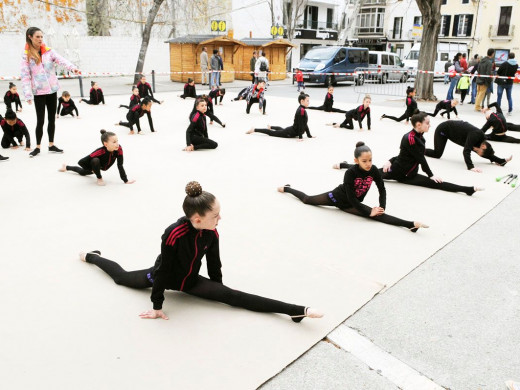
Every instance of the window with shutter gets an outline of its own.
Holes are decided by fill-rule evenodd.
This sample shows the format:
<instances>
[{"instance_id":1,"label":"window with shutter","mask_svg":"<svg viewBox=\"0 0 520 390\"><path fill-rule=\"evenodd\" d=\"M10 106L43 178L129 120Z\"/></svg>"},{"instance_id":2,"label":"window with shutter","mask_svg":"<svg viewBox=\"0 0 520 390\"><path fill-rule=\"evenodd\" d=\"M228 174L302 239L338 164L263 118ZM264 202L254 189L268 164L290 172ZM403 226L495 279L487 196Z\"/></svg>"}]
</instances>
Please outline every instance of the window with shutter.
<instances>
[{"instance_id":1,"label":"window with shutter","mask_svg":"<svg viewBox=\"0 0 520 390\"><path fill-rule=\"evenodd\" d=\"M465 36L471 36L473 19L474 15L467 15L467 27Z\"/></svg>"},{"instance_id":2,"label":"window with shutter","mask_svg":"<svg viewBox=\"0 0 520 390\"><path fill-rule=\"evenodd\" d=\"M460 15L455 15L454 18L454 20L452 32L452 36L455 37L457 36L458 29L459 23L459 19Z\"/></svg>"}]
</instances>

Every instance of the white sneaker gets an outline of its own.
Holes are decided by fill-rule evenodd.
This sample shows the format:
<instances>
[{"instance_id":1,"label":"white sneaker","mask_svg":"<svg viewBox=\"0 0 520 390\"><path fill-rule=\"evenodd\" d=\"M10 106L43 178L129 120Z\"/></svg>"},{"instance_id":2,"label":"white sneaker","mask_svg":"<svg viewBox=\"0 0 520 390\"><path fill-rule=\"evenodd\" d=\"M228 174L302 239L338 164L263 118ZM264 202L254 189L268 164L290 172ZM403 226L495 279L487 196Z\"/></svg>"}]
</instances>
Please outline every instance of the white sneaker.
<instances>
[{"instance_id":1,"label":"white sneaker","mask_svg":"<svg viewBox=\"0 0 520 390\"><path fill-rule=\"evenodd\" d=\"M507 115L508 116L512 116L512 112L508 112Z\"/></svg>"}]
</instances>

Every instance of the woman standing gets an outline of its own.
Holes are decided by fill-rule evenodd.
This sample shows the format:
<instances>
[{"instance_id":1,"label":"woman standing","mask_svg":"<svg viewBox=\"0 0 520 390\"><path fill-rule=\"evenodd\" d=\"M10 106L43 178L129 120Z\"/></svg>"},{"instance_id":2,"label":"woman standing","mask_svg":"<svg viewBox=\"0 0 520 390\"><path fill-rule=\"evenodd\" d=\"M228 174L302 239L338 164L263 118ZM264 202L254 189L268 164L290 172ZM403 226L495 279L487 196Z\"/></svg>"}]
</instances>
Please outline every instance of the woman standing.
<instances>
[{"instance_id":1,"label":"woman standing","mask_svg":"<svg viewBox=\"0 0 520 390\"><path fill-rule=\"evenodd\" d=\"M162 237L161 252L152 267L137 271L125 271L119 264L101 257L101 252L95 251L80 254L80 260L96 265L108 274L117 284L136 289L152 288L151 297L153 309L141 313L140 317L144 319L169 318L162 310L165 290L175 290L204 299L215 301L257 312L277 313L289 315L294 322L301 322L304 317L321 318L323 314L312 308L286 303L231 289L223 284L219 246L219 235L216 228L220 219L220 204L214 195L203 190L199 183L192 181L187 184L183 208L185 215L167 228ZM205 255L209 279L200 275L201 261Z\"/></svg>"},{"instance_id":2,"label":"woman standing","mask_svg":"<svg viewBox=\"0 0 520 390\"><path fill-rule=\"evenodd\" d=\"M21 78L23 86L23 92L29 105L34 101L37 116L36 135L36 148L30 153L30 157L34 157L40 153L41 144L41 140L43 136L43 127L45 120L45 110L47 107L47 112L48 124L47 129L49 140L49 152L61 153L64 151L54 145L55 119L55 114L57 107L57 93L59 86L55 68L56 63L77 74L80 71L72 64L43 43L43 33L38 27L30 27L26 32L26 43L21 65Z\"/></svg>"},{"instance_id":3,"label":"woman standing","mask_svg":"<svg viewBox=\"0 0 520 390\"><path fill-rule=\"evenodd\" d=\"M453 100L454 98L453 94L454 90L458 83L460 79L460 75L459 77L458 75L452 76L450 74L451 80L449 88L447 95L446 100ZM454 72L458 74L463 73L464 69L461 65L460 61L462 57L462 53L457 53L454 58L453 61Z\"/></svg>"}]
</instances>

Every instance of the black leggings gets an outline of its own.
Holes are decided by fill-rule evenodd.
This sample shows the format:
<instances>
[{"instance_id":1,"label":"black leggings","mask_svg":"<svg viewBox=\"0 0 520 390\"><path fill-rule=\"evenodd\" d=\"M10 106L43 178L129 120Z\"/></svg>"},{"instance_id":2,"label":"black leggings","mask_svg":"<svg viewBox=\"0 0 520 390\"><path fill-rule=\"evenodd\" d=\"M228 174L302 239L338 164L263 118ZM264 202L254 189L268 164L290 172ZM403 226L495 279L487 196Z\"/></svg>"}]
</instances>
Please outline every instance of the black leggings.
<instances>
[{"instance_id":1,"label":"black leggings","mask_svg":"<svg viewBox=\"0 0 520 390\"><path fill-rule=\"evenodd\" d=\"M350 130L354 129L353 116L347 114L345 119L340 125L341 128L352 129ZM333 125L336 125L338 123L333 123Z\"/></svg>"},{"instance_id":2,"label":"black leggings","mask_svg":"<svg viewBox=\"0 0 520 390\"><path fill-rule=\"evenodd\" d=\"M400 122L405 119L407 120L405 121L409 121L409 119L411 116L411 115L407 110L402 116L398 118L393 116L389 116L385 114L383 114L383 118L390 119L395 121Z\"/></svg>"},{"instance_id":3,"label":"black leggings","mask_svg":"<svg viewBox=\"0 0 520 390\"><path fill-rule=\"evenodd\" d=\"M81 99L81 101L87 104L92 105L98 105L102 103L102 101L98 101L83 99Z\"/></svg>"},{"instance_id":4,"label":"black leggings","mask_svg":"<svg viewBox=\"0 0 520 390\"><path fill-rule=\"evenodd\" d=\"M313 196L309 196L304 193L289 187L284 187L284 191L292 194L302 201L305 204L319 206L335 206L339 208L336 203L332 199L332 192L328 192ZM372 217L364 215L360 211L353 207L341 208L341 210L350 214L356 215L387 224L404 227L412 230L415 226L413 221L408 221L386 214L386 213L378 216ZM372 209L365 205L361 205L368 211Z\"/></svg>"},{"instance_id":5,"label":"black leggings","mask_svg":"<svg viewBox=\"0 0 520 390\"><path fill-rule=\"evenodd\" d=\"M450 192L461 192L465 193L470 196L475 192L474 187L462 186L454 184L447 182L438 183L424 175L418 174L412 177L407 177L403 179L396 179L391 171L386 173L381 169L379 169L383 179L386 180L396 180L401 183L411 185L423 187L445 191Z\"/></svg>"},{"instance_id":6,"label":"black leggings","mask_svg":"<svg viewBox=\"0 0 520 390\"><path fill-rule=\"evenodd\" d=\"M293 128L292 126L285 128L284 128L277 126L271 126L271 129L254 129L254 131L260 133L275 137L286 138L293 138L295 137Z\"/></svg>"},{"instance_id":7,"label":"black leggings","mask_svg":"<svg viewBox=\"0 0 520 390\"><path fill-rule=\"evenodd\" d=\"M36 145L40 146L43 135L43 128L45 121L45 110L47 107L47 115L48 121L47 130L50 143L54 142L55 126L55 114L54 114L57 110L57 93L45 95L38 95L34 96L34 101L36 112L37 117L36 134Z\"/></svg>"},{"instance_id":8,"label":"black leggings","mask_svg":"<svg viewBox=\"0 0 520 390\"><path fill-rule=\"evenodd\" d=\"M463 103L465 99L466 95L467 96L469 89L462 89L460 90L461 94L461 103Z\"/></svg>"},{"instance_id":9,"label":"black leggings","mask_svg":"<svg viewBox=\"0 0 520 390\"><path fill-rule=\"evenodd\" d=\"M258 312L277 313L286 314L290 316L300 316L305 314L305 307L286 303L279 301L266 298L232 289L220 283L212 281L199 275L196 284L183 292L194 296L227 304L231 306L244 308L245 309ZM97 255L87 254L86 261L99 267L113 279L116 284L137 289L143 289L152 287L151 276L153 268L127 272L117 263Z\"/></svg>"},{"instance_id":10,"label":"black leggings","mask_svg":"<svg viewBox=\"0 0 520 390\"><path fill-rule=\"evenodd\" d=\"M119 123L120 126L128 127L132 132L134 123L137 127L139 133L141 130L139 119L135 122L129 120L129 122L125 122L121 121ZM152 119L151 114L150 112L146 112L147 118L148 116L148 121L150 128L151 132L155 132Z\"/></svg>"},{"instance_id":11,"label":"black leggings","mask_svg":"<svg viewBox=\"0 0 520 390\"><path fill-rule=\"evenodd\" d=\"M10 140L4 135L1 140L1 144L0 144L2 148L7 149L11 147L16 145L16 143ZM21 135L19 136L15 136L14 135L13 140L16 140L17 139L19 143L21 143L23 139L23 136Z\"/></svg>"},{"instance_id":12,"label":"black leggings","mask_svg":"<svg viewBox=\"0 0 520 390\"><path fill-rule=\"evenodd\" d=\"M327 109L324 104L321 106L317 106L307 107L307 109L320 110L322 110L328 112L346 113L347 111L335 108L331 107L333 108Z\"/></svg>"},{"instance_id":13,"label":"black leggings","mask_svg":"<svg viewBox=\"0 0 520 390\"><path fill-rule=\"evenodd\" d=\"M211 122L214 121L221 125L223 128L224 126L223 124L220 120L216 115L212 112L207 111L206 114L210 119Z\"/></svg>"},{"instance_id":14,"label":"black leggings","mask_svg":"<svg viewBox=\"0 0 520 390\"><path fill-rule=\"evenodd\" d=\"M247 105L246 112L248 115L250 112L251 106L255 103L259 103L259 99L257 98L251 98L248 103ZM266 107L266 99L264 99L263 102L263 112L265 115Z\"/></svg>"},{"instance_id":15,"label":"black leggings","mask_svg":"<svg viewBox=\"0 0 520 390\"><path fill-rule=\"evenodd\" d=\"M101 167L99 158L93 158L90 162L90 167L74 166L66 166L66 170L69 171L73 171L83 176L91 175L91 174L95 173L96 177L99 179L103 178L102 177L101 172Z\"/></svg>"},{"instance_id":16,"label":"black leggings","mask_svg":"<svg viewBox=\"0 0 520 390\"><path fill-rule=\"evenodd\" d=\"M61 116L63 116L70 115L74 117L74 109L72 108L68 107L66 108L62 108L60 115Z\"/></svg>"},{"instance_id":17,"label":"black leggings","mask_svg":"<svg viewBox=\"0 0 520 390\"><path fill-rule=\"evenodd\" d=\"M194 135L192 135L191 138L191 143L194 147L195 150L204 149L215 149L218 147L218 143L208 138L203 137Z\"/></svg>"},{"instance_id":18,"label":"black leggings","mask_svg":"<svg viewBox=\"0 0 520 390\"><path fill-rule=\"evenodd\" d=\"M489 141L503 142L508 143L520 143L520 139L518 138L512 137L505 135L499 136L492 134L486 136ZM508 126L509 128L509 124L508 122ZM517 130L512 130L515 131Z\"/></svg>"}]
</instances>

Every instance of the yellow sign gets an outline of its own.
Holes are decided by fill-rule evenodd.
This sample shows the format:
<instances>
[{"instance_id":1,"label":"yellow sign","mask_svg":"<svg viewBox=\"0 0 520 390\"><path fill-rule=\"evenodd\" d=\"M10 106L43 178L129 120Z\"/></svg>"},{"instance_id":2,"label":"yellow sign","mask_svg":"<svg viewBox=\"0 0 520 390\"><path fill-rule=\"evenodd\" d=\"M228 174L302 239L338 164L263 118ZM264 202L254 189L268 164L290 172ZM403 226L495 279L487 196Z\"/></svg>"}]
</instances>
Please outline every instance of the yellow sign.
<instances>
[{"instance_id":1,"label":"yellow sign","mask_svg":"<svg viewBox=\"0 0 520 390\"><path fill-rule=\"evenodd\" d=\"M422 25L414 25L412 31L412 37L422 37L423 27Z\"/></svg>"},{"instance_id":2,"label":"yellow sign","mask_svg":"<svg viewBox=\"0 0 520 390\"><path fill-rule=\"evenodd\" d=\"M212 21L211 22L211 31L218 31L218 21L214 20Z\"/></svg>"},{"instance_id":3,"label":"yellow sign","mask_svg":"<svg viewBox=\"0 0 520 390\"><path fill-rule=\"evenodd\" d=\"M222 32L226 31L226 22L224 21L219 21L218 25L218 29L221 33Z\"/></svg>"},{"instance_id":4,"label":"yellow sign","mask_svg":"<svg viewBox=\"0 0 520 390\"><path fill-rule=\"evenodd\" d=\"M272 26L270 30L272 36L283 36L285 31L283 26Z\"/></svg>"}]
</instances>

